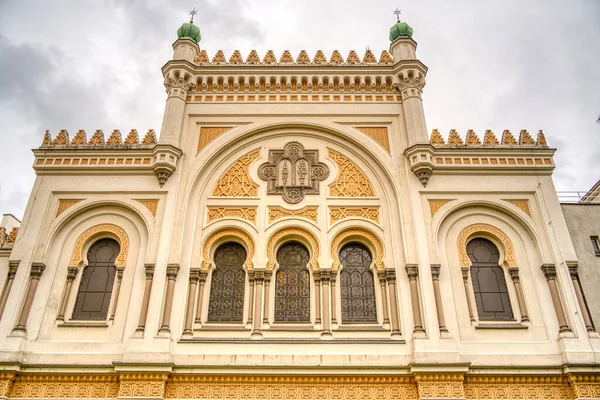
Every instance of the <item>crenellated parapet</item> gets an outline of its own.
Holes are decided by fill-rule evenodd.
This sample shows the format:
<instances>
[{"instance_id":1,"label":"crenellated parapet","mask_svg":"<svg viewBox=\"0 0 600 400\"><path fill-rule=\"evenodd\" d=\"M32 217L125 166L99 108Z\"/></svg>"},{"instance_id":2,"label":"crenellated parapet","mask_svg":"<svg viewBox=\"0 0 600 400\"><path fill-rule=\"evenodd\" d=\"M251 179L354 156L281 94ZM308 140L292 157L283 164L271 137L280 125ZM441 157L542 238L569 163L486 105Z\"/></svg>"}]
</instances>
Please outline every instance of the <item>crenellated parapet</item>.
<instances>
[{"instance_id":1,"label":"crenellated parapet","mask_svg":"<svg viewBox=\"0 0 600 400\"><path fill-rule=\"evenodd\" d=\"M0 227L0 249L11 249L13 246L17 237L19 229L19 227L14 227L8 232L5 227Z\"/></svg>"},{"instance_id":2,"label":"crenellated parapet","mask_svg":"<svg viewBox=\"0 0 600 400\"><path fill-rule=\"evenodd\" d=\"M477 147L498 146L541 147L548 147L544 133L540 129L535 140L527 130L521 130L517 140L513 134L508 130L504 130L499 141L492 130L486 130L482 141L476 133L472 130L467 131L464 141L457 131L453 129L449 131L447 142L436 128L434 129L430 137L430 144L436 147L461 146Z\"/></svg>"},{"instance_id":3,"label":"crenellated parapet","mask_svg":"<svg viewBox=\"0 0 600 400\"><path fill-rule=\"evenodd\" d=\"M123 148L136 147L153 146L157 144L156 132L152 129L148 131L140 143L138 131L133 128L123 140L120 130L115 130L106 138L102 130L96 130L88 141L86 132L80 129L74 136L72 140L69 140L69 133L65 130L61 130L53 140L49 130L47 130L40 148L67 148L71 149L86 148L106 148L125 147Z\"/></svg>"}]
</instances>

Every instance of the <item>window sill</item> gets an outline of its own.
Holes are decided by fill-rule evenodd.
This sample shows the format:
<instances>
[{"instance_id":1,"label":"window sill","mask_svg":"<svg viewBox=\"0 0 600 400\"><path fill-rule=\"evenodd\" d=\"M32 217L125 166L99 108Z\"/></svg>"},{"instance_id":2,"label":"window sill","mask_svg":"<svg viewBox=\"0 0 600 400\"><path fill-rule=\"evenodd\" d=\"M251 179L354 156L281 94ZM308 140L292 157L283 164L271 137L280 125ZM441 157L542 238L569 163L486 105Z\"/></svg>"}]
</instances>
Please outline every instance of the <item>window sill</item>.
<instances>
[{"instance_id":1,"label":"window sill","mask_svg":"<svg viewBox=\"0 0 600 400\"><path fill-rule=\"evenodd\" d=\"M268 328L267 328L263 330L274 331L321 331L314 326L316 325L298 324L291 323L288 325L272 325Z\"/></svg>"},{"instance_id":2,"label":"window sill","mask_svg":"<svg viewBox=\"0 0 600 400\"><path fill-rule=\"evenodd\" d=\"M528 326L522 323L518 322L503 322L497 323L499 322L490 323L482 322L478 322L473 326L477 329L528 329Z\"/></svg>"},{"instance_id":3,"label":"window sill","mask_svg":"<svg viewBox=\"0 0 600 400\"><path fill-rule=\"evenodd\" d=\"M82 322L69 321L56 325L59 327L96 327L105 328L109 326L105 321L91 322L87 322L89 321Z\"/></svg>"},{"instance_id":4,"label":"window sill","mask_svg":"<svg viewBox=\"0 0 600 400\"><path fill-rule=\"evenodd\" d=\"M379 325L368 326L362 325L363 326L349 325L351 326L346 325L342 325L338 328L333 330L336 331L383 331L388 332L391 330L383 328Z\"/></svg>"},{"instance_id":5,"label":"window sill","mask_svg":"<svg viewBox=\"0 0 600 400\"><path fill-rule=\"evenodd\" d=\"M251 329L244 327L246 326L242 324L240 325L204 325L200 328L197 328L193 330L195 331L248 331Z\"/></svg>"}]
</instances>

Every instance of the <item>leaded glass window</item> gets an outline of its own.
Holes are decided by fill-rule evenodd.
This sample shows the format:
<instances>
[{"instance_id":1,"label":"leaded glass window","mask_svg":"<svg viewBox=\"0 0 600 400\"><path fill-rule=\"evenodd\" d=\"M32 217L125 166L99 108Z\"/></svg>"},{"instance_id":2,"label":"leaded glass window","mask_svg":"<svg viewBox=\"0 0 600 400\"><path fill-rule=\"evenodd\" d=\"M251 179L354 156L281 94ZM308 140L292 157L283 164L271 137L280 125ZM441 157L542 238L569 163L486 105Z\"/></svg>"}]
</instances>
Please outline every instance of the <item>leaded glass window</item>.
<instances>
[{"instance_id":1,"label":"leaded glass window","mask_svg":"<svg viewBox=\"0 0 600 400\"><path fill-rule=\"evenodd\" d=\"M245 286L245 272L243 268L247 254L245 248L239 244L235 243L226 243L218 248L215 253L214 258L215 269L212 274L208 316L208 322L242 322L243 317Z\"/></svg>"},{"instance_id":2,"label":"leaded glass window","mask_svg":"<svg viewBox=\"0 0 600 400\"><path fill-rule=\"evenodd\" d=\"M277 260L279 267L276 274L275 301L275 322L310 322L310 276L307 266L310 258L308 250L303 245L293 242L282 245L277 252Z\"/></svg>"},{"instance_id":3,"label":"leaded glass window","mask_svg":"<svg viewBox=\"0 0 600 400\"><path fill-rule=\"evenodd\" d=\"M472 263L471 270L471 276L479 320L514 320L504 273L503 269L498 265L499 259L499 253L497 248L491 241L482 238L478 238L469 242L467 246L467 253Z\"/></svg>"},{"instance_id":4,"label":"leaded glass window","mask_svg":"<svg viewBox=\"0 0 600 400\"><path fill-rule=\"evenodd\" d=\"M104 320L106 319L111 298L116 269L115 264L115 260L120 251L120 246L114 239L103 239L94 243L90 248L87 255L88 265L84 268L72 318L80 320Z\"/></svg>"},{"instance_id":5,"label":"leaded glass window","mask_svg":"<svg viewBox=\"0 0 600 400\"><path fill-rule=\"evenodd\" d=\"M372 258L368 249L362 245L357 243L346 244L340 251L339 256L342 267L340 274L340 285L342 320L343 323L373 323L377 321L375 293L373 273L370 269Z\"/></svg>"}]
</instances>

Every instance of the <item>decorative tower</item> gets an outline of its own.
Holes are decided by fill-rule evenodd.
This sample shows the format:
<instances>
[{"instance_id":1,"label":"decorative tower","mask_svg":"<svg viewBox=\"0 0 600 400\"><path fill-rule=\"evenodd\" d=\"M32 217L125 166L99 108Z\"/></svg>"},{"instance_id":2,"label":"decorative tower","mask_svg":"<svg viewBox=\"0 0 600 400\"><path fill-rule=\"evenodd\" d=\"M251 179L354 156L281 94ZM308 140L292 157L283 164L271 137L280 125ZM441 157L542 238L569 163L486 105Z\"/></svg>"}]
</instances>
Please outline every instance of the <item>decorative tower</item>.
<instances>
[{"instance_id":1,"label":"decorative tower","mask_svg":"<svg viewBox=\"0 0 600 400\"><path fill-rule=\"evenodd\" d=\"M411 169L425 187L433 170L433 150L429 142L422 100L422 91L425 85L425 78L428 68L416 58L416 51L417 43L412 39L413 29L405 22L401 22L399 18L400 11L396 9L397 21L390 29L390 52L393 56L395 73L398 79L398 89L402 97L403 113L408 142L408 147L405 152L410 164Z\"/></svg>"}]
</instances>

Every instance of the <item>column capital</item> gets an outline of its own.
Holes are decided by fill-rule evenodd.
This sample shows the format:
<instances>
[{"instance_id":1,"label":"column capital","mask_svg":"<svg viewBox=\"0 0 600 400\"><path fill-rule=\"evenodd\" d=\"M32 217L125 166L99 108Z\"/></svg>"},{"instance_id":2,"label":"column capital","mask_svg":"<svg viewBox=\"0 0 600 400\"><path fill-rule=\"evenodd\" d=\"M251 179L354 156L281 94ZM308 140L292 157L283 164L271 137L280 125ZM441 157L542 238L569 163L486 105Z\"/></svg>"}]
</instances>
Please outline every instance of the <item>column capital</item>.
<instances>
[{"instance_id":1,"label":"column capital","mask_svg":"<svg viewBox=\"0 0 600 400\"><path fill-rule=\"evenodd\" d=\"M257 284L263 284L265 279L265 272L264 270L260 270L256 271L255 269L254 274L254 279Z\"/></svg>"},{"instance_id":2,"label":"column capital","mask_svg":"<svg viewBox=\"0 0 600 400\"><path fill-rule=\"evenodd\" d=\"M198 268L192 268L191 270L190 268L189 281L191 283L198 283L200 275L200 269Z\"/></svg>"},{"instance_id":3,"label":"column capital","mask_svg":"<svg viewBox=\"0 0 600 400\"><path fill-rule=\"evenodd\" d=\"M122 279L124 271L124 268L122 267L118 268L116 268L117 272L117 279L120 280Z\"/></svg>"},{"instance_id":4,"label":"column capital","mask_svg":"<svg viewBox=\"0 0 600 400\"><path fill-rule=\"evenodd\" d=\"M42 274L46 267L44 263L40 262L33 262L31 266L30 275L30 279L37 279L39 280Z\"/></svg>"},{"instance_id":5,"label":"column capital","mask_svg":"<svg viewBox=\"0 0 600 400\"><path fill-rule=\"evenodd\" d=\"M67 272L67 281L69 282L73 282L78 274L79 270L79 268L77 267L68 267Z\"/></svg>"},{"instance_id":6,"label":"column capital","mask_svg":"<svg viewBox=\"0 0 600 400\"><path fill-rule=\"evenodd\" d=\"M461 267L462 276L465 283L468 282L469 272L470 267Z\"/></svg>"},{"instance_id":7,"label":"column capital","mask_svg":"<svg viewBox=\"0 0 600 400\"><path fill-rule=\"evenodd\" d=\"M510 267L508 270L508 271L513 282L520 282L519 271L520 270L516 267Z\"/></svg>"},{"instance_id":8,"label":"column capital","mask_svg":"<svg viewBox=\"0 0 600 400\"><path fill-rule=\"evenodd\" d=\"M149 280L153 279L154 272L155 268L155 264L150 264L148 263L144 265L145 269L145 271L146 279Z\"/></svg>"},{"instance_id":9,"label":"column capital","mask_svg":"<svg viewBox=\"0 0 600 400\"><path fill-rule=\"evenodd\" d=\"M8 280L14 279L16 275L20 261L9 261Z\"/></svg>"},{"instance_id":10,"label":"column capital","mask_svg":"<svg viewBox=\"0 0 600 400\"><path fill-rule=\"evenodd\" d=\"M167 267L166 274L168 279L171 280L175 280L178 274L180 267L178 264L168 264Z\"/></svg>"},{"instance_id":11,"label":"column capital","mask_svg":"<svg viewBox=\"0 0 600 400\"><path fill-rule=\"evenodd\" d=\"M439 281L441 266L440 264L430 264L431 273L432 275L432 279L436 281Z\"/></svg>"},{"instance_id":12,"label":"column capital","mask_svg":"<svg viewBox=\"0 0 600 400\"><path fill-rule=\"evenodd\" d=\"M416 264L407 264L405 267L409 280L415 280L418 278L419 272L418 265Z\"/></svg>"},{"instance_id":13,"label":"column capital","mask_svg":"<svg viewBox=\"0 0 600 400\"><path fill-rule=\"evenodd\" d=\"M548 281L557 279L556 278L556 268L554 264L544 264L540 267L545 277Z\"/></svg>"},{"instance_id":14,"label":"column capital","mask_svg":"<svg viewBox=\"0 0 600 400\"><path fill-rule=\"evenodd\" d=\"M387 269L385 271L387 283L395 283L396 281L396 271L393 269Z\"/></svg>"},{"instance_id":15,"label":"column capital","mask_svg":"<svg viewBox=\"0 0 600 400\"><path fill-rule=\"evenodd\" d=\"M578 269L578 262L576 261L566 261L566 264L567 266L572 280L579 280Z\"/></svg>"},{"instance_id":16,"label":"column capital","mask_svg":"<svg viewBox=\"0 0 600 400\"><path fill-rule=\"evenodd\" d=\"M331 277L332 275L330 270L322 270L320 271L321 277L321 281L326 284L329 284L330 280L331 282Z\"/></svg>"},{"instance_id":17,"label":"column capital","mask_svg":"<svg viewBox=\"0 0 600 400\"><path fill-rule=\"evenodd\" d=\"M316 284L320 284L321 278L321 271L314 271L313 273L313 277Z\"/></svg>"}]
</instances>

